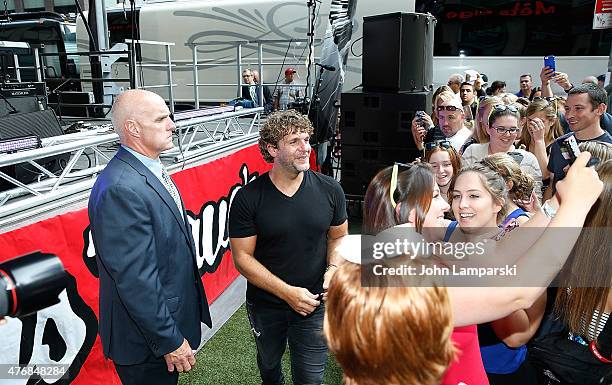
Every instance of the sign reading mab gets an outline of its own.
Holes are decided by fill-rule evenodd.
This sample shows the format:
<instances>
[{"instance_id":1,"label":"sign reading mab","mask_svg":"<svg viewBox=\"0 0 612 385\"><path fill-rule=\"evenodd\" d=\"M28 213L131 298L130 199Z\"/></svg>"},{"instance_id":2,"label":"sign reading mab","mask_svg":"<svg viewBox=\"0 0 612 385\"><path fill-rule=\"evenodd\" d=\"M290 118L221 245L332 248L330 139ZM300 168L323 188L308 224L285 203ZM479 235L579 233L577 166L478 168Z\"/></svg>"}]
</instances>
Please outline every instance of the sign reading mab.
<instances>
[{"instance_id":1,"label":"sign reading mab","mask_svg":"<svg viewBox=\"0 0 612 385\"><path fill-rule=\"evenodd\" d=\"M595 7L593 25L593 29L605 29L612 28L612 0L596 0Z\"/></svg>"},{"instance_id":2,"label":"sign reading mab","mask_svg":"<svg viewBox=\"0 0 612 385\"><path fill-rule=\"evenodd\" d=\"M24 385L32 383L45 384L121 385L112 363L104 358L98 335L98 275L93 244L89 229L87 207L77 211L69 212L0 235L0 262L10 258L38 250L57 255L64 265L69 277L67 288L60 295L60 303L23 319L9 318L7 324L0 326L0 367L6 367L8 374L12 367L30 368L34 370L19 370L18 375L3 378L0 383L5 384ZM210 302L214 301L231 283L238 275L230 256L227 225L230 205L236 193L247 183L270 169L270 165L264 162L256 144L245 149L211 162L172 174L173 178L181 192L190 221L196 246L198 267ZM59 379L54 370L40 370L40 368L61 367L66 373Z\"/></svg>"}]
</instances>

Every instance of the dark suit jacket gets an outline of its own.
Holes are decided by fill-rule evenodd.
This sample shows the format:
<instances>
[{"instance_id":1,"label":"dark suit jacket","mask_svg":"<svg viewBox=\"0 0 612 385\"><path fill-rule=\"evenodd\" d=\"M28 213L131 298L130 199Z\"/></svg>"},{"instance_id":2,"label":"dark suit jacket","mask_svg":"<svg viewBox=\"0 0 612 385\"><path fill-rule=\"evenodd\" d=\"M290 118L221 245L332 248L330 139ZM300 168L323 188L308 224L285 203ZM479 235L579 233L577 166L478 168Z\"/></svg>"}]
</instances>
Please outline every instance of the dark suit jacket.
<instances>
[{"instance_id":1,"label":"dark suit jacket","mask_svg":"<svg viewBox=\"0 0 612 385\"><path fill-rule=\"evenodd\" d=\"M129 152L122 147L101 173L92 190L88 208L92 235L97 256L100 290L99 301L99 332L105 356L111 358L116 364L127 365L141 363L153 356L160 357L177 349L186 338L193 350L198 347L201 339L201 321L211 327L212 323L201 279L197 269L195 248L190 226L167 190L157 177Z\"/></svg>"},{"instance_id":2,"label":"dark suit jacket","mask_svg":"<svg viewBox=\"0 0 612 385\"><path fill-rule=\"evenodd\" d=\"M264 96L263 106L266 112L271 112L273 108L273 98L269 87L264 85L263 88L263 98ZM242 98L248 100L252 100L249 90L249 86L243 85L241 88L241 92ZM259 96L259 90L262 85L255 84L256 95ZM255 102L256 106L259 105Z\"/></svg>"}]
</instances>

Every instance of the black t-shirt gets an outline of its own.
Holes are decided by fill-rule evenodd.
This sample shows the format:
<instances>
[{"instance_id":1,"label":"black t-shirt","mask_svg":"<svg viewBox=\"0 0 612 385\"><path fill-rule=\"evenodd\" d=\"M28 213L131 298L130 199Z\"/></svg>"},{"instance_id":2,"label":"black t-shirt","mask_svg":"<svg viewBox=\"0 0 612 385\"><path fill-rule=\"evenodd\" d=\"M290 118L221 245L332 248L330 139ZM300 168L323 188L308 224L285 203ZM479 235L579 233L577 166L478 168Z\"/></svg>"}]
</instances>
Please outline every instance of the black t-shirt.
<instances>
[{"instance_id":1,"label":"black t-shirt","mask_svg":"<svg viewBox=\"0 0 612 385\"><path fill-rule=\"evenodd\" d=\"M563 170L569 163L562 155L559 143L570 136L575 134L571 132L558 138L550 146L550 155L547 167L554 177L553 186L553 192L556 191L555 188L556 183L564 178L565 174ZM596 138L587 141L597 141L601 142L612 143L612 136L605 131L602 135ZM578 143L585 141L576 139Z\"/></svg>"},{"instance_id":2,"label":"black t-shirt","mask_svg":"<svg viewBox=\"0 0 612 385\"><path fill-rule=\"evenodd\" d=\"M309 170L304 172L304 177L300 186L293 196L289 197L280 192L272 182L267 172L238 191L232 203L229 219L229 234L231 238L241 238L257 236L254 257L272 273L290 285L307 288L314 295L322 292L323 277L327 263L327 232L331 226L338 226L345 222L347 218L345 197L342 188L333 178ZM249 282L247 286L247 298L254 302L271 306L288 307L286 303L276 296L253 285Z\"/></svg>"}]
</instances>

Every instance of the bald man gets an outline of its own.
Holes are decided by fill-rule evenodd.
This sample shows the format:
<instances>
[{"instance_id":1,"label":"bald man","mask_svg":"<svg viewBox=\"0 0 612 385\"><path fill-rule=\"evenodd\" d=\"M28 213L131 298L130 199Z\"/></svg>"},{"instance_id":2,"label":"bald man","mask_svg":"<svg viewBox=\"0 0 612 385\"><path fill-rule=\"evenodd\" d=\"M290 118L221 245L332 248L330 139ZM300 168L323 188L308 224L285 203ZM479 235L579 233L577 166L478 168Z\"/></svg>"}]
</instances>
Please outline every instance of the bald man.
<instances>
[{"instance_id":1,"label":"bald man","mask_svg":"<svg viewBox=\"0 0 612 385\"><path fill-rule=\"evenodd\" d=\"M209 310L200 275L197 268L195 246L180 194L159 160L160 153L173 147L172 136L175 127L164 100L156 94L141 90L131 90L123 93L116 100L111 110L114 129L120 137L121 147L99 176L90 195L88 209L99 274L99 332L105 357L112 359L123 385L150 384L178 384L178 372L188 372L195 364L194 349L199 346L201 337L201 322L212 325Z\"/></svg>"}]
</instances>

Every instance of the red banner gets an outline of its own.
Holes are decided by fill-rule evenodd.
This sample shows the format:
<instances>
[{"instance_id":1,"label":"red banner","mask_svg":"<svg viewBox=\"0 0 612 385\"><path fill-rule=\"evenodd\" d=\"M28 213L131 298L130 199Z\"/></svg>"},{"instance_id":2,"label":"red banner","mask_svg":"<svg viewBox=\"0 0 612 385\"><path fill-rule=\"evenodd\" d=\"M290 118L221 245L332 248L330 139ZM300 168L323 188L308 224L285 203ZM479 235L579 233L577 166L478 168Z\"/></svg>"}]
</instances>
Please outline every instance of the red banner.
<instances>
[{"instance_id":1,"label":"red banner","mask_svg":"<svg viewBox=\"0 0 612 385\"><path fill-rule=\"evenodd\" d=\"M62 261L70 277L67 289L60 294L60 303L23 319L8 319L8 323L0 328L0 364L24 365L32 362L42 364L63 364L69 367L69 372L65 380L60 383L88 384L121 385L112 363L104 358L98 335L98 286L95 253L90 237L87 208L69 212L0 235L0 261L37 250L57 255ZM200 166L177 172L172 176L181 192L193 231L196 246L198 265L209 301L213 302L238 275L230 257L227 221L230 205L237 191L248 182L272 167L263 161L256 144L230 155ZM25 378L11 383L25 385L29 379Z\"/></svg>"}]
</instances>

